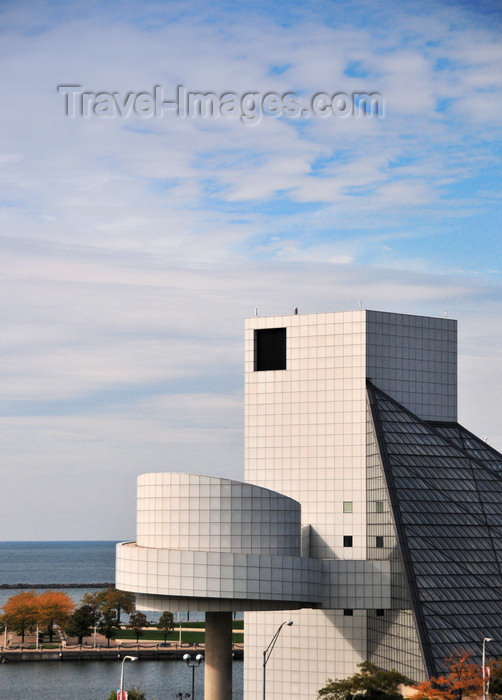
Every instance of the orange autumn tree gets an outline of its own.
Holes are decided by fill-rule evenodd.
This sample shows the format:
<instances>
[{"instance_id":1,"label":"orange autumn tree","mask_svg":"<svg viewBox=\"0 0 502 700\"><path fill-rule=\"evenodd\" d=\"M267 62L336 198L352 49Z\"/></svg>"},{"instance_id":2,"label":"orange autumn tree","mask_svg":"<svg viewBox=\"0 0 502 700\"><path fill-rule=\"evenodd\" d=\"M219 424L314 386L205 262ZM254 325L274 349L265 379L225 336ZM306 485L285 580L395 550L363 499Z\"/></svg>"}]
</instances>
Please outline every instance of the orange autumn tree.
<instances>
[{"instance_id":1,"label":"orange autumn tree","mask_svg":"<svg viewBox=\"0 0 502 700\"><path fill-rule=\"evenodd\" d=\"M419 683L416 687L417 691L413 696L413 700L461 700L464 695L473 696L482 695L482 678L480 666L472 662L472 654L467 651L462 651L445 659L448 670L447 674Z\"/></svg>"},{"instance_id":2,"label":"orange autumn tree","mask_svg":"<svg viewBox=\"0 0 502 700\"><path fill-rule=\"evenodd\" d=\"M64 592L47 590L37 597L38 615L37 623L46 628L49 635L50 642L52 643L54 623L64 628L75 608L73 600Z\"/></svg>"},{"instance_id":3,"label":"orange autumn tree","mask_svg":"<svg viewBox=\"0 0 502 700\"><path fill-rule=\"evenodd\" d=\"M38 614L38 598L35 591L25 591L10 597L3 606L3 613L0 618L3 625L10 629L14 630L21 635L21 640L24 644L25 637L25 633L34 629L37 622Z\"/></svg>"}]
</instances>

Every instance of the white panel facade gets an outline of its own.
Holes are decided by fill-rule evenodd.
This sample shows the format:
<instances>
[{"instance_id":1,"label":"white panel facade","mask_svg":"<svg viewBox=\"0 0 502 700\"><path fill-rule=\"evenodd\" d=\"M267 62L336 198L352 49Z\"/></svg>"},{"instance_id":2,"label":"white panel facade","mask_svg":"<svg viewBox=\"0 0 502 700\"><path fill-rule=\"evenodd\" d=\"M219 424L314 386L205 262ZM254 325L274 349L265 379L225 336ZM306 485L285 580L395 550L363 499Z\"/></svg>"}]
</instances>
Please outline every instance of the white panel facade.
<instances>
[{"instance_id":1,"label":"white panel facade","mask_svg":"<svg viewBox=\"0 0 502 700\"><path fill-rule=\"evenodd\" d=\"M367 376L379 387L424 420L457 421L457 321L448 319L425 317L384 312L366 311L367 344Z\"/></svg>"},{"instance_id":2,"label":"white panel facade","mask_svg":"<svg viewBox=\"0 0 502 700\"><path fill-rule=\"evenodd\" d=\"M137 496L137 546L142 547L176 550L292 555L297 557L301 551L300 536L300 506L298 502L270 490L233 480L209 476L168 472L143 474L138 477Z\"/></svg>"},{"instance_id":3,"label":"white panel facade","mask_svg":"<svg viewBox=\"0 0 502 700\"><path fill-rule=\"evenodd\" d=\"M366 557L365 481L366 431L366 400L365 311L248 319L246 329L246 408L245 471L246 481L278 491L301 502L303 523L311 525L310 556L325 558L331 557L362 559ZM287 329L287 370L255 371L254 330L273 327ZM354 541L351 548L344 547L343 535L351 535ZM343 513L343 500L352 501L352 513Z\"/></svg>"},{"instance_id":4,"label":"white panel facade","mask_svg":"<svg viewBox=\"0 0 502 700\"><path fill-rule=\"evenodd\" d=\"M232 480L200 475L172 473L149 473L138 476L137 515L137 542L118 544L116 562L116 587L138 594L138 607L156 610L170 609L220 611L300 607L305 605L320 605L323 594L322 579L323 569L316 560L301 557L301 510L297 501L264 488Z\"/></svg>"},{"instance_id":5,"label":"white panel facade","mask_svg":"<svg viewBox=\"0 0 502 700\"><path fill-rule=\"evenodd\" d=\"M250 318L246 323L246 401L245 480L280 492L302 503L302 524L311 526L302 539L303 554L327 560L361 560L367 558L366 451L366 378L427 420L456 420L456 321L361 310L352 312ZM301 700L314 697L329 677L340 677L355 672L356 665L367 658L366 611L354 609L304 610L290 614L296 625L283 629L268 676L267 693L269 700ZM278 626L286 617L280 613L246 613L245 700L260 699L260 655ZM257 332L271 328L286 329L286 369L263 369L257 360ZM352 578L350 584L362 599L371 581Z\"/></svg>"},{"instance_id":6,"label":"white panel facade","mask_svg":"<svg viewBox=\"0 0 502 700\"><path fill-rule=\"evenodd\" d=\"M426 420L456 421L456 321L361 310L357 311L248 319L246 326L246 364L245 483L215 477L172 473L146 473L138 478L137 542L117 545L116 587L137 593L137 607L150 610L248 611L245 617L245 700L261 700L263 654L279 626L290 618L295 624L283 628L267 668L267 699L272 700L302 700L315 697L328 678L341 677L354 673L358 664L368 658L368 620L396 607L408 611L406 594L396 600L396 572L391 573L392 525L384 506L387 496L374 474L375 439L368 427L367 379Z\"/></svg>"},{"instance_id":7,"label":"white panel facade","mask_svg":"<svg viewBox=\"0 0 502 700\"><path fill-rule=\"evenodd\" d=\"M140 547L133 543L118 545L117 554L116 583L118 588L149 596L150 604L142 609L157 609L157 603L152 596L190 599L189 607L175 608L183 610L243 610L285 608L299 608L303 600L303 605L319 605L323 597L322 576L322 567L312 559L290 556L164 549Z\"/></svg>"}]
</instances>

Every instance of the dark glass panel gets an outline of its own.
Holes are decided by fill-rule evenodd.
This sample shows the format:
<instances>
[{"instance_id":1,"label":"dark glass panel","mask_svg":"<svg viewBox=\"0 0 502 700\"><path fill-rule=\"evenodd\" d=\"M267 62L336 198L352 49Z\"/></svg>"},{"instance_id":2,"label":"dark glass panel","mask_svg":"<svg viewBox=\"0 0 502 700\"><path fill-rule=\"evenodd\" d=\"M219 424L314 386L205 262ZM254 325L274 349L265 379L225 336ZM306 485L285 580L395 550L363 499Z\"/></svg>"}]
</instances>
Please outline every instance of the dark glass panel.
<instances>
[{"instance_id":1,"label":"dark glass panel","mask_svg":"<svg viewBox=\"0 0 502 700\"><path fill-rule=\"evenodd\" d=\"M397 534L423 646L430 672L435 676L444 670L444 658L460 648L471 648L477 659L484 636L498 637L496 633L502 626L502 586L497 585L502 579L502 473L502 456L457 424L426 423L380 391L370 386L370 400ZM490 655L502 654L502 639L490 646Z\"/></svg>"}]
</instances>

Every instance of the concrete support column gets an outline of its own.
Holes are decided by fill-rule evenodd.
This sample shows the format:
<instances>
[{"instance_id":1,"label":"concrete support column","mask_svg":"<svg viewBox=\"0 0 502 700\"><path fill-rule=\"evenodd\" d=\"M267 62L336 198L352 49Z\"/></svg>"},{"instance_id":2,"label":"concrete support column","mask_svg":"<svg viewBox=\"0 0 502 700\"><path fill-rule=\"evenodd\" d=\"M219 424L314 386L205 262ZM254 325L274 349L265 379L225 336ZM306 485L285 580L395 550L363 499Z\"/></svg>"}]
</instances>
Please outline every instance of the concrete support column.
<instances>
[{"instance_id":1,"label":"concrete support column","mask_svg":"<svg viewBox=\"0 0 502 700\"><path fill-rule=\"evenodd\" d=\"M205 684L204 700L232 700L232 612L205 612L205 658L204 662L205 674Z\"/></svg>"}]
</instances>

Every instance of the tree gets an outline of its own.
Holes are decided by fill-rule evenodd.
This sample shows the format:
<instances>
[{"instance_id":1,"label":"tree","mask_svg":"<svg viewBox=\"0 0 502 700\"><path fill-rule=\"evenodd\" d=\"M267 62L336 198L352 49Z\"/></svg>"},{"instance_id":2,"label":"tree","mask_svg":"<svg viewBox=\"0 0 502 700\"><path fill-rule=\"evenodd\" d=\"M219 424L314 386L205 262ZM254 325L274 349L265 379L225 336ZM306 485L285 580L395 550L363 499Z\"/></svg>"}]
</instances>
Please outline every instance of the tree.
<instances>
[{"instance_id":1,"label":"tree","mask_svg":"<svg viewBox=\"0 0 502 700\"><path fill-rule=\"evenodd\" d=\"M93 608L93 610L97 613L102 603L104 596L106 592L106 588L92 593L85 593L82 598L82 605L87 605Z\"/></svg>"},{"instance_id":2,"label":"tree","mask_svg":"<svg viewBox=\"0 0 502 700\"><path fill-rule=\"evenodd\" d=\"M381 670L371 663L366 661L359 664L360 672L347 679L335 680L328 679L328 684L318 691L318 697L327 700L350 700L355 696L364 696L365 700L403 700L398 687L403 684L408 685L412 683L408 678L394 670L388 671Z\"/></svg>"},{"instance_id":3,"label":"tree","mask_svg":"<svg viewBox=\"0 0 502 700\"><path fill-rule=\"evenodd\" d=\"M416 687L417 692L413 695L413 700L454 700L455 696L447 688L447 676L443 677L436 677L429 680L418 683Z\"/></svg>"},{"instance_id":4,"label":"tree","mask_svg":"<svg viewBox=\"0 0 502 700\"><path fill-rule=\"evenodd\" d=\"M466 651L462 651L447 658L446 663L450 672L449 676L451 689L455 695L460 700L465 695L472 696L482 694L482 674L480 666L472 662L472 654Z\"/></svg>"},{"instance_id":5,"label":"tree","mask_svg":"<svg viewBox=\"0 0 502 700\"><path fill-rule=\"evenodd\" d=\"M37 597L38 613L38 621L42 626L46 626L49 636L50 642L52 642L54 624L64 628L75 608L73 600L66 594L60 591L52 591L48 590Z\"/></svg>"},{"instance_id":6,"label":"tree","mask_svg":"<svg viewBox=\"0 0 502 700\"><path fill-rule=\"evenodd\" d=\"M139 611L134 611L136 612L131 613L127 627L133 630L136 636L136 641L139 642L139 637L143 636L144 632L143 628L147 625L147 618L145 614Z\"/></svg>"},{"instance_id":7,"label":"tree","mask_svg":"<svg viewBox=\"0 0 502 700\"><path fill-rule=\"evenodd\" d=\"M115 637L117 632L120 627L120 617L122 611L132 614L135 610L135 596L131 593L117 590L114 585L96 592L84 594L82 601L84 605L88 605L94 610L96 617L96 623L100 632L105 635L108 641L108 646L110 646L110 639Z\"/></svg>"},{"instance_id":8,"label":"tree","mask_svg":"<svg viewBox=\"0 0 502 700\"><path fill-rule=\"evenodd\" d=\"M120 627L120 622L121 612L124 612L129 615L135 611L135 597L133 593L117 590L113 585L105 590L105 592L101 607L107 610L114 610L116 614L117 623Z\"/></svg>"},{"instance_id":9,"label":"tree","mask_svg":"<svg viewBox=\"0 0 502 700\"><path fill-rule=\"evenodd\" d=\"M98 625L98 631L106 637L108 643L107 646L110 647L110 639L114 639L119 628L117 622L115 611L110 609L111 610L105 610L101 615Z\"/></svg>"},{"instance_id":10,"label":"tree","mask_svg":"<svg viewBox=\"0 0 502 700\"><path fill-rule=\"evenodd\" d=\"M88 604L84 604L75 610L69 619L67 623L65 631L69 636L78 638L78 644L82 644L83 638L90 635L97 622L97 614L94 608Z\"/></svg>"},{"instance_id":11,"label":"tree","mask_svg":"<svg viewBox=\"0 0 502 700\"><path fill-rule=\"evenodd\" d=\"M474 696L482 694L482 675L480 666L472 662L472 653L465 651L461 651L445 659L448 673L421 683L417 685L417 693L413 696L415 700L462 700L463 695Z\"/></svg>"},{"instance_id":12,"label":"tree","mask_svg":"<svg viewBox=\"0 0 502 700\"><path fill-rule=\"evenodd\" d=\"M111 610L115 611L118 626L120 626L121 611L130 614L135 611L135 597L133 593L118 590L113 586L93 593L88 593L83 596L82 603L91 605L96 611L102 612Z\"/></svg>"},{"instance_id":13,"label":"tree","mask_svg":"<svg viewBox=\"0 0 502 700\"><path fill-rule=\"evenodd\" d=\"M4 612L1 618L3 624L10 628L15 630L21 637L22 643L24 643L26 631L34 631L38 618L38 611L37 596L35 591L26 591L10 597L3 607Z\"/></svg>"},{"instance_id":14,"label":"tree","mask_svg":"<svg viewBox=\"0 0 502 700\"><path fill-rule=\"evenodd\" d=\"M166 643L168 634L170 632L174 629L174 618L173 613L169 611L165 611L161 615L157 624L157 629L164 632L164 643Z\"/></svg>"},{"instance_id":15,"label":"tree","mask_svg":"<svg viewBox=\"0 0 502 700\"><path fill-rule=\"evenodd\" d=\"M490 660L489 664L490 670L490 674L489 691L491 696L496 695L502 695L502 660Z\"/></svg>"}]
</instances>

